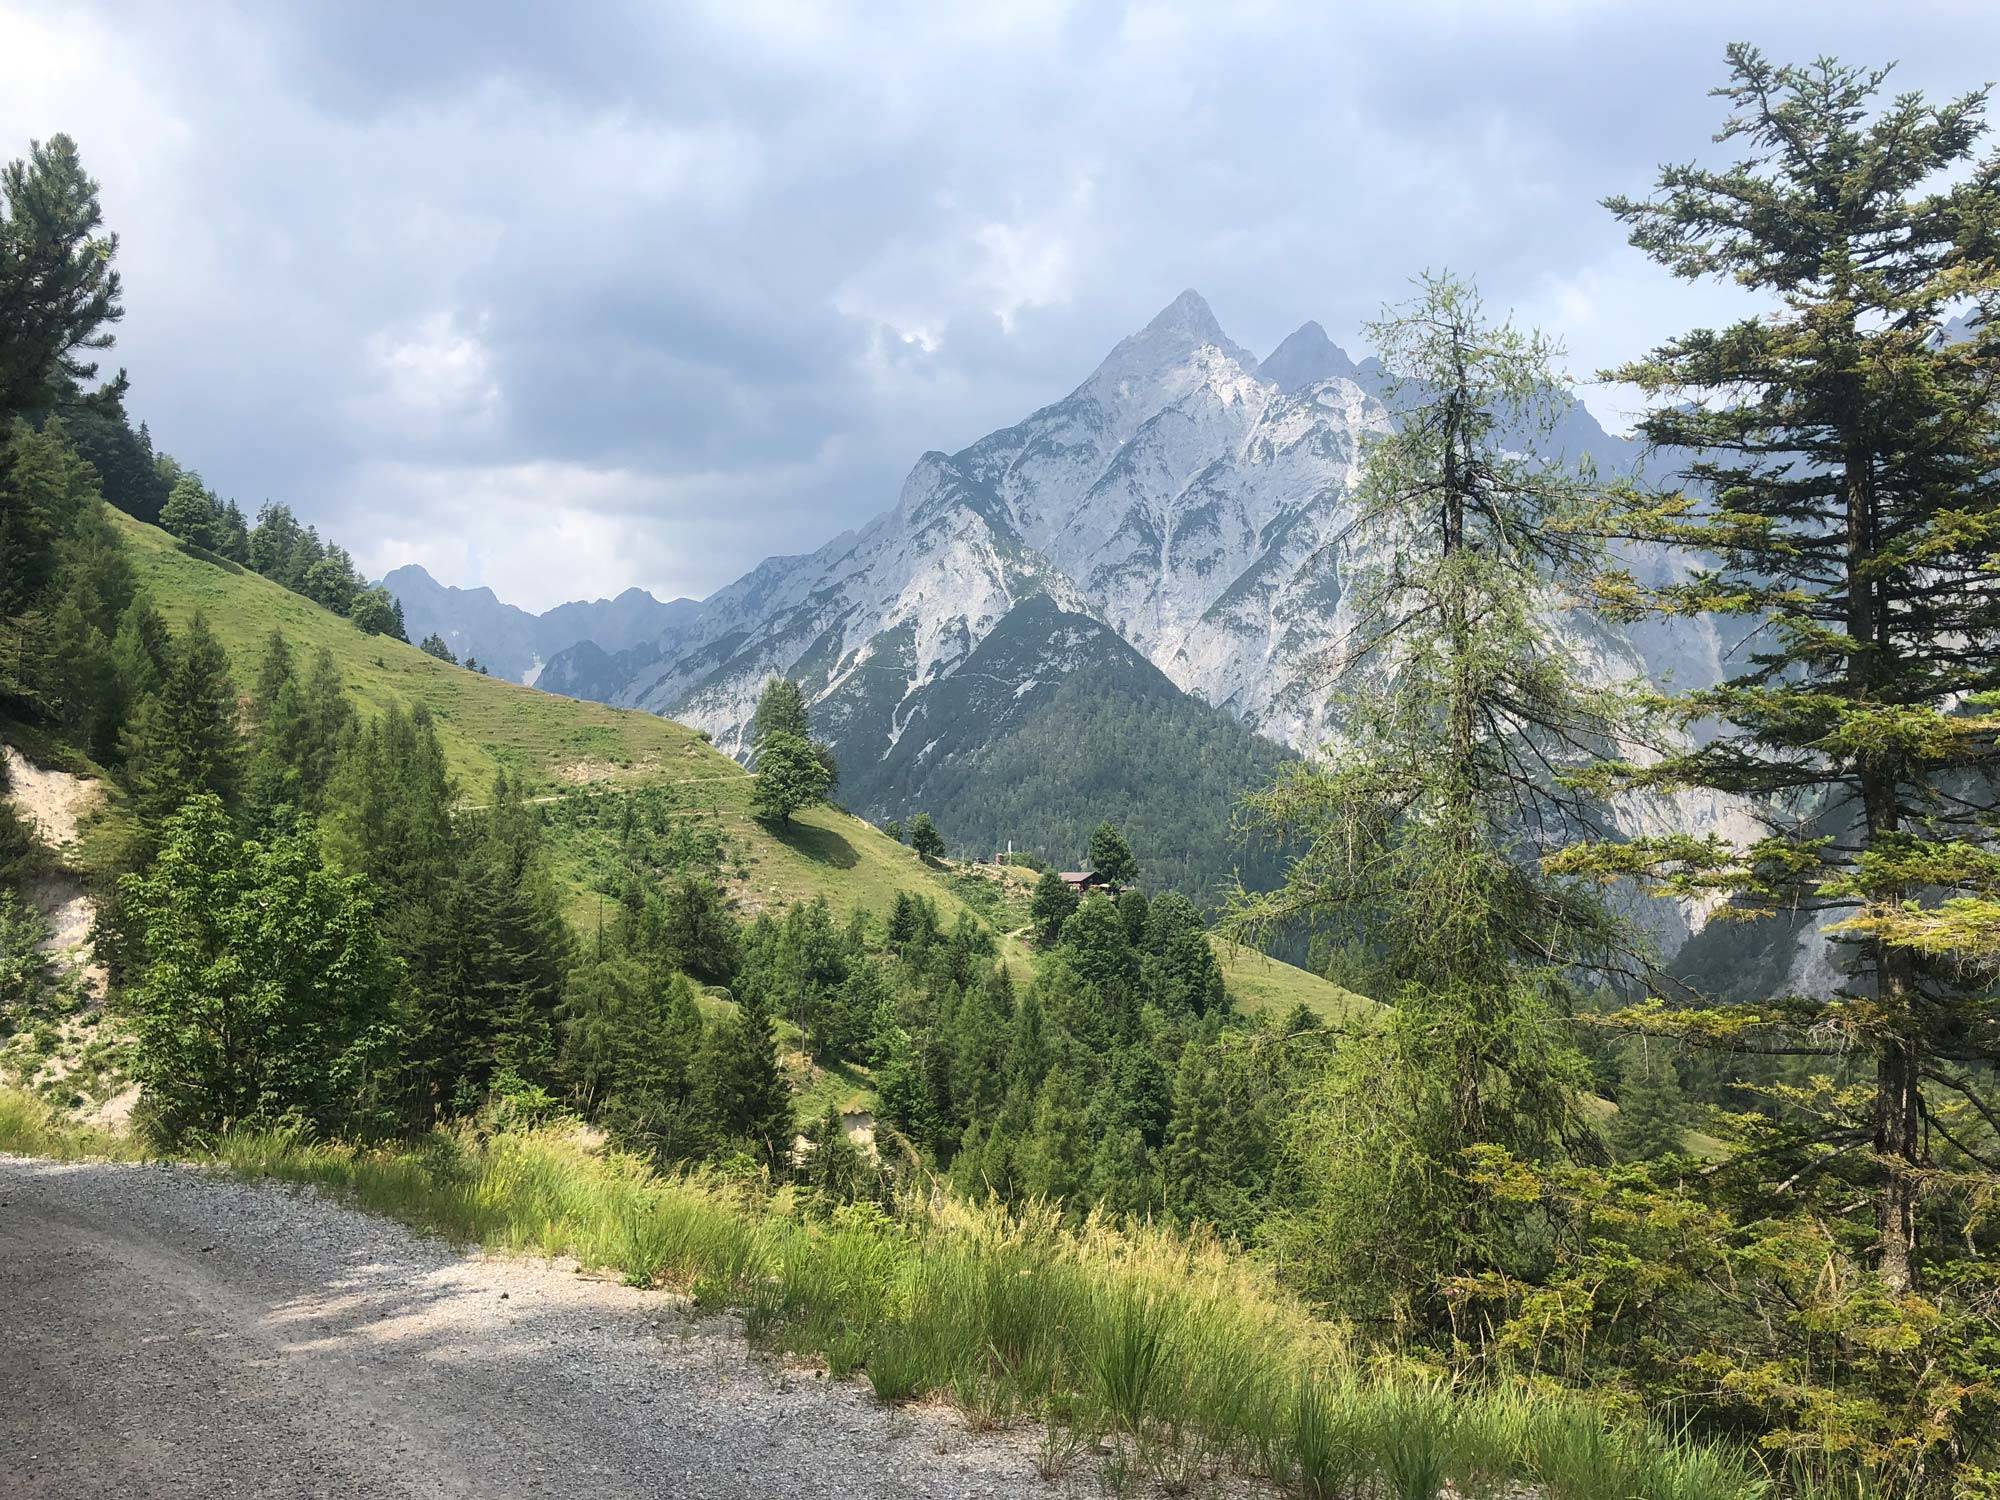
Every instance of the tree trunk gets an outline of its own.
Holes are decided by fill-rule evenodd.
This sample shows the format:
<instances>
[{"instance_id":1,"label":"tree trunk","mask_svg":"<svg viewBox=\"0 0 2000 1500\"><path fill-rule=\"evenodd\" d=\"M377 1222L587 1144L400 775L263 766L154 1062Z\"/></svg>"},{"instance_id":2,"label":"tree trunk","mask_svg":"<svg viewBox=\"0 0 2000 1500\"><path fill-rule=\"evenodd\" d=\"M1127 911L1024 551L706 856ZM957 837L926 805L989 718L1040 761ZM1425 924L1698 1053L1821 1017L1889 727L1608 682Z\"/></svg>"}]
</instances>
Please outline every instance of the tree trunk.
<instances>
[{"instance_id":1,"label":"tree trunk","mask_svg":"<svg viewBox=\"0 0 2000 1500\"><path fill-rule=\"evenodd\" d=\"M1884 1178L1877 1200L1878 1231L1877 1268L1884 1283L1895 1293L1909 1292L1916 1287L1916 1212L1919 1184L1917 1173L1920 1139L1917 1049L1901 1036L1885 1039L1878 1057L1873 1146L1883 1165ZM1888 956L1879 972L1891 983L1897 959Z\"/></svg>"},{"instance_id":2,"label":"tree trunk","mask_svg":"<svg viewBox=\"0 0 2000 1500\"><path fill-rule=\"evenodd\" d=\"M1916 977L1913 956L1879 941L1870 942L1864 966L1872 971L1874 998L1880 1010L1872 1145L1883 1175L1876 1202L1878 1274L1892 1291L1902 1294L1916 1286L1916 1218L1921 1150L1919 1094L1920 1042L1915 1034ZM1861 401L1853 399L1845 459L1847 629L1858 650L1849 657L1850 701L1877 702L1876 685L1890 679L1892 644L1870 565L1878 548L1872 455L1858 416ZM1857 769L1868 848L1897 831L1900 824L1900 770L1893 761L1864 759ZM1869 891L1871 900L1891 904L1903 900L1901 885Z\"/></svg>"}]
</instances>

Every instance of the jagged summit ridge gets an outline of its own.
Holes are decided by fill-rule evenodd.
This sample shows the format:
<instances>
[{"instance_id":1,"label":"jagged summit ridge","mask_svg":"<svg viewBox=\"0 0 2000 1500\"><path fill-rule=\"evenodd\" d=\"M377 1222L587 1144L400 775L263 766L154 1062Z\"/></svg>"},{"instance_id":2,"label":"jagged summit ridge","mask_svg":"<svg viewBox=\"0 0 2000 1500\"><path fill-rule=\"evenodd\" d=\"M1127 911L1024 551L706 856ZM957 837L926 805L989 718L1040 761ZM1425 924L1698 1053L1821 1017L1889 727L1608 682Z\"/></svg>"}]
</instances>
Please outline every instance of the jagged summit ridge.
<instances>
[{"instance_id":1,"label":"jagged summit ridge","mask_svg":"<svg viewBox=\"0 0 2000 1500\"><path fill-rule=\"evenodd\" d=\"M1260 377L1277 385L1282 392L1292 393L1332 377L1358 378L1359 369L1352 359L1331 340L1318 322L1309 320L1282 341L1257 367Z\"/></svg>"}]
</instances>

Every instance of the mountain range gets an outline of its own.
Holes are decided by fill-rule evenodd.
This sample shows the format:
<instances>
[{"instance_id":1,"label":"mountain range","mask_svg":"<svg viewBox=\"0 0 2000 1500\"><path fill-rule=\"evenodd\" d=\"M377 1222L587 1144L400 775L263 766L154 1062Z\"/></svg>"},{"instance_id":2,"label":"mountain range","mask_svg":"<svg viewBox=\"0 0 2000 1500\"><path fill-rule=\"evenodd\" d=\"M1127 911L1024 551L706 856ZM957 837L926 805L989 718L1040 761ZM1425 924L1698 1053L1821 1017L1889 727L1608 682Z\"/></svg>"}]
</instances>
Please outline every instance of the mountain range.
<instances>
[{"instance_id":1,"label":"mountain range","mask_svg":"<svg viewBox=\"0 0 2000 1500\"><path fill-rule=\"evenodd\" d=\"M466 589L440 584L420 565L404 565L387 574L381 583L402 603L407 634L416 643L435 633L462 659L475 656L492 674L535 686L548 660L568 648L595 645L599 650L617 651L658 637L699 605L685 598L662 603L643 589L629 588L613 599L568 602L539 615L501 601L488 587ZM570 692L569 696L608 700L610 693Z\"/></svg>"},{"instance_id":2,"label":"mountain range","mask_svg":"<svg viewBox=\"0 0 2000 1500\"><path fill-rule=\"evenodd\" d=\"M1009 744L1040 743L1052 798L1094 780L1092 809L1114 818L1198 782L1230 801L1289 752L1312 751L1330 735L1329 688L1352 622L1349 581L1384 545L1351 535L1364 445L1394 424L1379 363L1352 358L1308 321L1261 360L1229 338L1199 294L1187 290L1125 340L1069 395L955 453L927 452L915 463L893 508L812 552L771 558L700 603L638 595L527 616L482 591L443 590L418 569L399 569L385 581L403 602L413 637L432 627L498 669L552 690L657 712L705 729L722 749L746 757L748 725L764 681L785 674L805 688L816 731L836 747L846 804L878 818L925 807L962 837L982 843L1022 835L996 810L1012 804L1002 768L1019 764ZM1725 644L1703 623L1588 640L1608 675L1644 672L1684 684L1714 680ZM1638 448L1603 429L1579 403L1541 446L1613 471L1631 468ZM1121 778L1072 773L1075 756L1122 752L1131 765ZM1073 850L1095 818L1081 810L1056 858ZM1121 726L1116 748L1080 737L1110 722ZM1243 850L1203 860L1208 876L1226 874ZM1197 852L1170 846L1156 853L1191 870ZM1653 575L1681 565L1651 554L1633 561Z\"/></svg>"}]
</instances>

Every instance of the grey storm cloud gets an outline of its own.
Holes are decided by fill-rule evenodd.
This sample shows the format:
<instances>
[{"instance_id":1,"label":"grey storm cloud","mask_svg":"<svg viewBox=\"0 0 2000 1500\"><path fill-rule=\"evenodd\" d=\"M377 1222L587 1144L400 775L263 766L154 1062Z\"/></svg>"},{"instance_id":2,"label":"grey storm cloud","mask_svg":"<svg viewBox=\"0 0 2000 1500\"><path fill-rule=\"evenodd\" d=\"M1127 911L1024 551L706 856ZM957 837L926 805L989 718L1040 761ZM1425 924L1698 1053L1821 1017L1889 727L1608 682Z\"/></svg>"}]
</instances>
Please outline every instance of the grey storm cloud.
<instances>
[{"instance_id":1,"label":"grey storm cloud","mask_svg":"<svg viewBox=\"0 0 2000 1500\"><path fill-rule=\"evenodd\" d=\"M1659 162L1711 155L1724 43L1750 39L1780 58L1902 62L1895 83L1943 96L1981 85L2000 52L2000 11L1974 4L1305 3L824 7L764 0L671 6L15 4L0 0L0 154L61 129L77 137L122 239L128 310L115 355L158 442L244 504L286 499L378 573L409 560L533 607L639 584L662 594L709 592L772 552L806 550L888 506L918 452L958 446L1059 396L1185 285L1200 288L1236 339L1262 352L1310 317L1348 344L1417 269L1447 266L1478 277L1489 299L1565 338L1584 375L1692 322L1734 310L1727 291L1677 285L1628 249L1598 199L1646 189ZM1601 413L1616 417L1616 392L1590 392Z\"/></svg>"}]
</instances>

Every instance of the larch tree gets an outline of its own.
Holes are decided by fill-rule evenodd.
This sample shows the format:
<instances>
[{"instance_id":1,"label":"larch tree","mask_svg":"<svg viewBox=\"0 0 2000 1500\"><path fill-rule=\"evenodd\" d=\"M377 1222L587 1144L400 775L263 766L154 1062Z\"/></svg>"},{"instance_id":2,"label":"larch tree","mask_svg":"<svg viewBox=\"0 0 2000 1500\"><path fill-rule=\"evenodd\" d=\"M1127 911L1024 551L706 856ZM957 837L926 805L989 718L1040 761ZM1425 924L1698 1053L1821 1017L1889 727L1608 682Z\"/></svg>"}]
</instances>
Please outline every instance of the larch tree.
<instances>
[{"instance_id":1,"label":"larch tree","mask_svg":"<svg viewBox=\"0 0 2000 1500\"><path fill-rule=\"evenodd\" d=\"M1400 421L1369 448L1349 545L1359 616L1342 685L1343 741L1291 768L1249 803L1252 820L1296 850L1283 886L1266 894L1237 893L1227 926L1247 938L1306 928L1368 932L1379 949L1389 1015L1342 1046L1306 1094L1290 1133L1309 1203L1292 1227L1303 1272L1324 1294L1357 1297L1372 1315L1444 1320L1446 1276L1509 1268L1520 1243L1508 1206L1483 1201L1462 1175L1464 1151L1489 1144L1530 1162L1602 1155L1601 1141L1577 1105L1588 1071L1563 1029L1576 975L1617 955L1623 933L1584 883L1544 876L1536 856L1590 825L1595 810L1561 784L1565 770L1588 764L1631 727L1623 690L1592 684L1573 611L1591 592L1601 552L1579 529L1597 494L1594 476L1546 459L1536 445L1569 402L1546 339L1487 318L1472 287L1441 274L1422 278L1415 299L1371 328Z\"/></svg>"}]
</instances>

